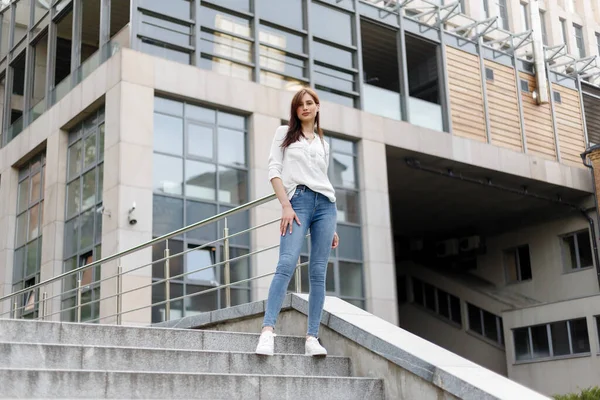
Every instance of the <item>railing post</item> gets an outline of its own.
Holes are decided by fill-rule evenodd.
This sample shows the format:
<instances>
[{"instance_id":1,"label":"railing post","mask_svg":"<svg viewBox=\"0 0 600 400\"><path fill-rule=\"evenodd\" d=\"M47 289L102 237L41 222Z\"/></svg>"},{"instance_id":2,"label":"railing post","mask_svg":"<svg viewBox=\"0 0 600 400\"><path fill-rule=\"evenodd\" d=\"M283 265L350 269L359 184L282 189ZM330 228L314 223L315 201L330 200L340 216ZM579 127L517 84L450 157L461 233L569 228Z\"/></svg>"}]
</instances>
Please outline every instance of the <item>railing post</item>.
<instances>
[{"instance_id":1,"label":"railing post","mask_svg":"<svg viewBox=\"0 0 600 400\"><path fill-rule=\"evenodd\" d=\"M47 311L46 312L47 302L47 292L43 292L42 296L41 313L41 320L45 320L46 315Z\"/></svg>"},{"instance_id":2,"label":"railing post","mask_svg":"<svg viewBox=\"0 0 600 400\"><path fill-rule=\"evenodd\" d=\"M296 293L301 293L302 291L301 278L301 258L299 257L297 264L295 278L295 285Z\"/></svg>"},{"instance_id":3,"label":"railing post","mask_svg":"<svg viewBox=\"0 0 600 400\"><path fill-rule=\"evenodd\" d=\"M82 285L81 273L78 274L77 285L77 294L76 298L77 316L77 323L81 323L81 306L82 292L82 288L81 283Z\"/></svg>"},{"instance_id":4,"label":"railing post","mask_svg":"<svg viewBox=\"0 0 600 400\"><path fill-rule=\"evenodd\" d=\"M117 287L117 305L116 303L117 309L117 325L121 325L122 321L122 270L121 261L118 262L117 273L117 283L116 281Z\"/></svg>"},{"instance_id":5,"label":"railing post","mask_svg":"<svg viewBox=\"0 0 600 400\"><path fill-rule=\"evenodd\" d=\"M17 297L14 302L13 307L13 319L17 319L18 311L18 297Z\"/></svg>"},{"instance_id":6,"label":"railing post","mask_svg":"<svg viewBox=\"0 0 600 400\"><path fill-rule=\"evenodd\" d=\"M170 321L170 253L168 240L166 240L165 250L164 252L165 262L164 266L165 270L164 272L165 278L165 301L166 299L165 308L165 321Z\"/></svg>"},{"instance_id":7,"label":"railing post","mask_svg":"<svg viewBox=\"0 0 600 400\"><path fill-rule=\"evenodd\" d=\"M225 286L226 284L225 290L225 298L226 306L228 309L231 305L231 299L230 276L230 257L229 234L229 230L227 222L227 217L224 220L224 251L223 249L225 265L224 263Z\"/></svg>"}]
</instances>

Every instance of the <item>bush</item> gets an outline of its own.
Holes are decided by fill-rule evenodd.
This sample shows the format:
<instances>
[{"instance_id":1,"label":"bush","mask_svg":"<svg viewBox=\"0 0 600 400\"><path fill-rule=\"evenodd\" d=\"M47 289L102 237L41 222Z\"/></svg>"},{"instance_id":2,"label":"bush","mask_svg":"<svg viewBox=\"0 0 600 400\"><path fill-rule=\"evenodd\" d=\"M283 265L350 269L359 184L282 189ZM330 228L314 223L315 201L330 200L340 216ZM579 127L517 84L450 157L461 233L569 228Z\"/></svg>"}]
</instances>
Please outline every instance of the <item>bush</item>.
<instances>
[{"instance_id":1,"label":"bush","mask_svg":"<svg viewBox=\"0 0 600 400\"><path fill-rule=\"evenodd\" d=\"M600 387L596 386L595 387L584 389L581 393L577 394L576 393L564 395L558 395L554 396L554 400L600 400Z\"/></svg>"}]
</instances>

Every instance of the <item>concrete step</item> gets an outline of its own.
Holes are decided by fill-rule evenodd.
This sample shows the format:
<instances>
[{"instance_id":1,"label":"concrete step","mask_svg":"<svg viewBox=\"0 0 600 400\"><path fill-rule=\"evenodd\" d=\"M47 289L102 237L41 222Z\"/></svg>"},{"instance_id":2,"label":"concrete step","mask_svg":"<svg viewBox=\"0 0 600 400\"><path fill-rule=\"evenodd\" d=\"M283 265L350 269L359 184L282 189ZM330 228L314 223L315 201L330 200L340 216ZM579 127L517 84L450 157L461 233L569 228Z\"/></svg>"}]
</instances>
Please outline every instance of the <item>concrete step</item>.
<instances>
[{"instance_id":1,"label":"concrete step","mask_svg":"<svg viewBox=\"0 0 600 400\"><path fill-rule=\"evenodd\" d=\"M0 369L0 380L2 387L0 398L102 398L191 399L229 400L242 398L246 400L280 399L309 400L319 399L338 400L384 400L383 383L380 379L339 377L311 377L291 376L219 374L198 374L101 371L81 371L65 370L61 371L4 369Z\"/></svg>"},{"instance_id":2,"label":"concrete step","mask_svg":"<svg viewBox=\"0 0 600 400\"><path fill-rule=\"evenodd\" d=\"M48 322L0 319L0 342L94 345L134 347L193 350L231 351L238 352L254 352L259 338L259 333L243 333L164 328L130 327L125 326ZM275 353L294 354L304 354L305 337L278 335L275 339Z\"/></svg>"},{"instance_id":3,"label":"concrete step","mask_svg":"<svg viewBox=\"0 0 600 400\"><path fill-rule=\"evenodd\" d=\"M270 375L319 376L350 376L350 359L345 357L314 358L302 355L276 355L272 357L259 356L252 353L139 348L71 345L12 343L0 343L0 358L2 368L25 369L135 371L187 373L254 374Z\"/></svg>"}]
</instances>

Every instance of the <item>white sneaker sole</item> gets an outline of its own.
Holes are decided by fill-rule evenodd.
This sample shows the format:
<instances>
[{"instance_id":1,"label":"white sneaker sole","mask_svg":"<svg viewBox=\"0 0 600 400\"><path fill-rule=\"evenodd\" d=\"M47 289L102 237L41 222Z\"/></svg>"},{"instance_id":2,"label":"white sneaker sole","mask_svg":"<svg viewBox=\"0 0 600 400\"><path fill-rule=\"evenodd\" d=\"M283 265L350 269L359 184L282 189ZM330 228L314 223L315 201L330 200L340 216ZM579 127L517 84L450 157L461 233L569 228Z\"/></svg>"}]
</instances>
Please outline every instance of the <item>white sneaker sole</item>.
<instances>
[{"instance_id":1,"label":"white sneaker sole","mask_svg":"<svg viewBox=\"0 0 600 400\"><path fill-rule=\"evenodd\" d=\"M320 357L325 357L327 356L327 352L310 353L306 352L305 351L305 356Z\"/></svg>"},{"instance_id":2,"label":"white sneaker sole","mask_svg":"<svg viewBox=\"0 0 600 400\"><path fill-rule=\"evenodd\" d=\"M274 352L270 352L266 350L257 349L255 352L255 354L259 355L268 356L273 356L274 354Z\"/></svg>"}]
</instances>

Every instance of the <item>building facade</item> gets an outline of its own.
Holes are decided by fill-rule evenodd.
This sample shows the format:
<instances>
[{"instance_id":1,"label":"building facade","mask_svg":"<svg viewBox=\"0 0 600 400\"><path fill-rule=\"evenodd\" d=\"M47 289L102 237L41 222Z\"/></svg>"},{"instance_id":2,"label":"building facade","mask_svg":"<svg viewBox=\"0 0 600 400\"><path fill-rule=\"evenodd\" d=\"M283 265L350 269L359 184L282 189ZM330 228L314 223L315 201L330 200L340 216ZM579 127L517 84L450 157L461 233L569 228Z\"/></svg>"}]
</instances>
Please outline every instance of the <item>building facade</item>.
<instances>
[{"instance_id":1,"label":"building facade","mask_svg":"<svg viewBox=\"0 0 600 400\"><path fill-rule=\"evenodd\" d=\"M595 384L600 351L600 293L597 212L594 153L586 160L580 155L600 140L600 68L596 63L600 48L600 1L483 0L448 3L345 0L169 0L32 0L0 1L0 96L2 119L0 158L0 298L271 193L266 161L276 127L288 123L292 93L303 86L314 86L321 98L321 120L331 149L330 178L336 189L340 247L331 253L326 291L473 361L546 394L565 393ZM122 282L123 323L145 325L226 307L223 288L184 298L220 286L225 280L222 267L200 269L224 261L223 220L178 236L164 243L53 283L43 290L49 299L44 318L76 322L77 286L81 283L81 321L114 323L117 307L113 277L119 268L127 273ZM232 237L229 256L239 257L279 244L276 224ZM235 215L227 223L230 232L240 232L280 218L281 208L275 200ZM234 261L231 268L233 282L274 271L277 249ZM0 317L37 318L41 316L39 289L0 302ZM266 299L270 278L232 286L231 304ZM165 254L177 255L169 263L169 287L165 286ZM299 273L303 291L308 289L307 269ZM300 261L310 256L308 242Z\"/></svg>"}]
</instances>

